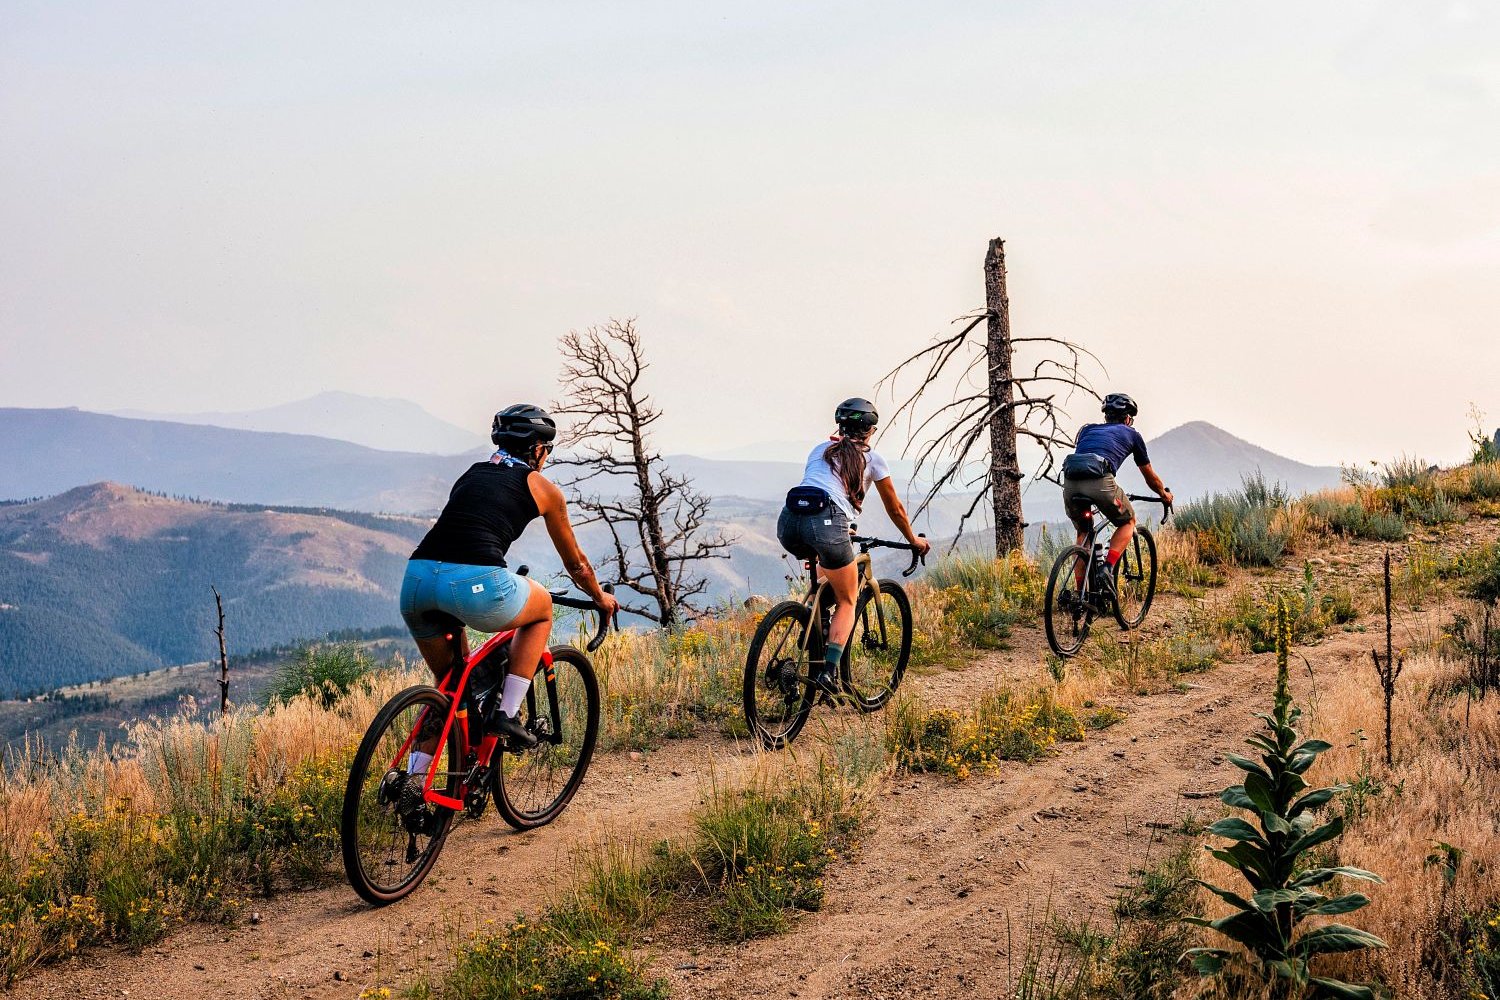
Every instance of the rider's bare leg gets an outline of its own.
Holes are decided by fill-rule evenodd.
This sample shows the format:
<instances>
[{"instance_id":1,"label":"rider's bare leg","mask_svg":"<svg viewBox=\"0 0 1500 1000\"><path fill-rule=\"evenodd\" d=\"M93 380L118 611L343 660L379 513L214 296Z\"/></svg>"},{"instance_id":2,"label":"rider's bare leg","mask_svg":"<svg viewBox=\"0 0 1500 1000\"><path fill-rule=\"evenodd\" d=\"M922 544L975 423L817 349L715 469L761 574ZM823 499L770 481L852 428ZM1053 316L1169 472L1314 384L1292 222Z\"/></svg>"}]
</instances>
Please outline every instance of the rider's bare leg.
<instances>
[{"instance_id":1,"label":"rider's bare leg","mask_svg":"<svg viewBox=\"0 0 1500 1000\"><path fill-rule=\"evenodd\" d=\"M829 627L827 643L842 646L852 632L855 614L854 604L858 580L858 561L836 569L820 568L821 574L831 586L836 603Z\"/></svg>"},{"instance_id":2,"label":"rider's bare leg","mask_svg":"<svg viewBox=\"0 0 1500 1000\"><path fill-rule=\"evenodd\" d=\"M1083 515L1081 521L1077 526L1077 546L1086 547L1092 532L1093 518L1092 510ZM1078 561L1075 570L1075 586L1081 592L1083 588L1088 559Z\"/></svg>"},{"instance_id":3,"label":"rider's bare leg","mask_svg":"<svg viewBox=\"0 0 1500 1000\"><path fill-rule=\"evenodd\" d=\"M1135 528L1135 522L1133 519L1125 524L1115 528L1109 545L1107 561L1110 566L1114 566L1119 560L1134 534Z\"/></svg>"},{"instance_id":4,"label":"rider's bare leg","mask_svg":"<svg viewBox=\"0 0 1500 1000\"><path fill-rule=\"evenodd\" d=\"M553 603L550 593L534 580L522 579L532 589L522 610L509 626L517 631L510 644L509 674L529 680L534 676L551 633L553 617Z\"/></svg>"}]
</instances>

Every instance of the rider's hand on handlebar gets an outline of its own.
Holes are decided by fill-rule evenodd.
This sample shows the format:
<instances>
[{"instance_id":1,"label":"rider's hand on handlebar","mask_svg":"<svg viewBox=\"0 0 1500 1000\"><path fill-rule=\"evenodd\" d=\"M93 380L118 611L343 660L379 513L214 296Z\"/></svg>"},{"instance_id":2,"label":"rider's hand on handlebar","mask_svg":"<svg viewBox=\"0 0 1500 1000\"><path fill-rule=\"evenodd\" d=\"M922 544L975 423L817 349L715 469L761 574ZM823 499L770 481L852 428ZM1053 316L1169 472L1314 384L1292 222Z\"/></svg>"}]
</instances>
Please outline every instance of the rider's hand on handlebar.
<instances>
[{"instance_id":1,"label":"rider's hand on handlebar","mask_svg":"<svg viewBox=\"0 0 1500 1000\"><path fill-rule=\"evenodd\" d=\"M620 603L612 594L604 593L594 600L604 616L608 619L613 619L618 613L620 609Z\"/></svg>"},{"instance_id":2,"label":"rider's hand on handlebar","mask_svg":"<svg viewBox=\"0 0 1500 1000\"><path fill-rule=\"evenodd\" d=\"M911 542L914 551L920 557L925 557L930 550L931 545L926 538L919 536Z\"/></svg>"},{"instance_id":3,"label":"rider's hand on handlebar","mask_svg":"<svg viewBox=\"0 0 1500 1000\"><path fill-rule=\"evenodd\" d=\"M1174 500L1172 492L1170 489L1164 489L1162 496L1168 506L1172 506L1174 504Z\"/></svg>"}]
</instances>

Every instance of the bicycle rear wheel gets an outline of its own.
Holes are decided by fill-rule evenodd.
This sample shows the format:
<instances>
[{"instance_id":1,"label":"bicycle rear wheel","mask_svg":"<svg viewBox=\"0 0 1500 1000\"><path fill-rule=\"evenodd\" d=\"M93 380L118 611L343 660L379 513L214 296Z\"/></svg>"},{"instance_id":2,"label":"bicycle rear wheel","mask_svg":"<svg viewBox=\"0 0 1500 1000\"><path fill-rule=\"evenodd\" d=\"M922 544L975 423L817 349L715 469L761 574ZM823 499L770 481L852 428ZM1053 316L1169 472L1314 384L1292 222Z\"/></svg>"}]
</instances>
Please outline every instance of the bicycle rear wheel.
<instances>
[{"instance_id":1,"label":"bicycle rear wheel","mask_svg":"<svg viewBox=\"0 0 1500 1000\"><path fill-rule=\"evenodd\" d=\"M1157 573L1157 562L1154 538L1148 529L1138 526L1116 565L1115 570L1116 599L1114 603L1114 615L1121 628L1128 631L1137 627L1144 621L1154 597Z\"/></svg>"},{"instance_id":2,"label":"bicycle rear wheel","mask_svg":"<svg viewBox=\"0 0 1500 1000\"><path fill-rule=\"evenodd\" d=\"M1069 657L1077 654L1086 640L1095 612L1091 606L1093 596L1088 590L1089 551L1076 545L1066 549L1057 557L1048 580L1044 603L1044 624L1049 646L1059 657ZM1081 591L1076 583L1081 568L1084 585Z\"/></svg>"},{"instance_id":3,"label":"bicycle rear wheel","mask_svg":"<svg viewBox=\"0 0 1500 1000\"><path fill-rule=\"evenodd\" d=\"M344 797L340 827L341 852L347 877L357 893L371 904L384 905L405 897L423 881L435 863L454 819L453 810L431 805L404 812L401 795L407 782L422 780L421 776L408 776L401 749L415 731L418 740L438 736L447 717L451 700L445 693L426 685L410 687L394 696L378 714L366 732L354 759ZM446 743L435 751L431 765L434 791L455 797L461 780L459 736L455 724Z\"/></svg>"},{"instance_id":4,"label":"bicycle rear wheel","mask_svg":"<svg viewBox=\"0 0 1500 1000\"><path fill-rule=\"evenodd\" d=\"M597 739L600 711L600 698L597 680L590 659L581 651L569 645L552 648L552 671L537 674L520 711L522 724L539 739L536 747L521 751L500 751L499 765L493 768L496 809L508 824L518 830L528 830L550 823L565 809L585 777Z\"/></svg>"},{"instance_id":5,"label":"bicycle rear wheel","mask_svg":"<svg viewBox=\"0 0 1500 1000\"><path fill-rule=\"evenodd\" d=\"M808 607L794 601L784 601L771 609L760 622L749 646L743 682L743 707L748 728L768 750L782 749L795 738L807 721L815 696L813 685L797 680L808 675L809 661L822 656L822 643L819 633L811 634L806 654L800 647L802 635L811 626Z\"/></svg>"},{"instance_id":6,"label":"bicycle rear wheel","mask_svg":"<svg viewBox=\"0 0 1500 1000\"><path fill-rule=\"evenodd\" d=\"M893 580L880 580L876 586L868 586L862 592L856 606L855 621L841 666L845 685L857 707L864 712L876 711L886 704L901 682L910 654L912 639L912 614L908 598L902 587Z\"/></svg>"}]
</instances>

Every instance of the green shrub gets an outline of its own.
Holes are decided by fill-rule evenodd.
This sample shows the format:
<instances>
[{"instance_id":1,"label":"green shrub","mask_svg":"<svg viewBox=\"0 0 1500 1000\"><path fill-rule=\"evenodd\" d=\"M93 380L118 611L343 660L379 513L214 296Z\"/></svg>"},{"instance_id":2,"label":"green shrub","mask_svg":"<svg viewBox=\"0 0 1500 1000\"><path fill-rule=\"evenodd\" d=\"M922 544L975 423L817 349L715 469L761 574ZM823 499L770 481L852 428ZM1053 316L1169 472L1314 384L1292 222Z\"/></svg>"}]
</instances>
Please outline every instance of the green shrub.
<instances>
[{"instance_id":1,"label":"green shrub","mask_svg":"<svg viewBox=\"0 0 1500 1000\"><path fill-rule=\"evenodd\" d=\"M669 994L665 979L648 980L643 966L618 939L589 933L580 935L565 913L551 913L532 924L520 916L501 931L478 933L459 949L454 966L435 983L421 979L408 993L415 998L447 997L468 1000L512 1000L523 997L565 998L569 1000L666 1000Z\"/></svg>"},{"instance_id":2,"label":"green shrub","mask_svg":"<svg viewBox=\"0 0 1500 1000\"><path fill-rule=\"evenodd\" d=\"M1289 618L1292 640L1298 644L1320 639L1325 635L1332 620L1321 599L1309 605L1303 591L1268 588L1258 591L1246 588L1234 592L1228 600L1215 609L1212 627L1224 638L1243 642L1252 653L1268 653L1277 647L1276 617L1278 602L1285 600L1291 609ZM1352 594L1347 597L1352 612ZM1339 603L1338 599L1330 599L1330 605Z\"/></svg>"},{"instance_id":3,"label":"green shrub","mask_svg":"<svg viewBox=\"0 0 1500 1000\"><path fill-rule=\"evenodd\" d=\"M975 554L949 556L934 564L925 575L926 582L935 590L945 618L961 644L976 648L998 648L1010 637L1012 626L1024 622L1036 622L1040 610L1046 580L1037 563L1017 553L1000 558Z\"/></svg>"},{"instance_id":4,"label":"green shrub","mask_svg":"<svg viewBox=\"0 0 1500 1000\"><path fill-rule=\"evenodd\" d=\"M1405 518L1388 510L1369 511L1360 499L1346 500L1335 494L1320 494L1307 497L1301 502L1308 513L1336 534L1348 537L1390 542L1403 540L1410 530Z\"/></svg>"},{"instance_id":5,"label":"green shrub","mask_svg":"<svg viewBox=\"0 0 1500 1000\"><path fill-rule=\"evenodd\" d=\"M1268 485L1259 471L1242 479L1242 489L1228 493L1218 493L1183 506L1175 514L1176 528L1198 534L1201 558L1209 562L1232 562L1245 565L1275 565L1286 551L1291 538L1291 531L1282 515L1289 506L1289 496L1281 484Z\"/></svg>"},{"instance_id":6,"label":"green shrub","mask_svg":"<svg viewBox=\"0 0 1500 1000\"><path fill-rule=\"evenodd\" d=\"M1057 704L1048 691L1022 697L1007 689L999 689L982 696L973 709L963 713L947 708L929 709L916 699L905 699L893 707L886 726L886 746L900 767L913 772L941 772L964 780L975 770L993 770L1003 760L1035 761L1050 753L1058 741L1082 741L1085 727L1071 710Z\"/></svg>"},{"instance_id":7,"label":"green shrub","mask_svg":"<svg viewBox=\"0 0 1500 1000\"><path fill-rule=\"evenodd\" d=\"M281 667L269 694L271 701L288 702L299 696L308 696L325 708L329 708L375 669L377 665L358 644L350 642L311 644L301 649L296 656Z\"/></svg>"},{"instance_id":8,"label":"green shrub","mask_svg":"<svg viewBox=\"0 0 1500 1000\"><path fill-rule=\"evenodd\" d=\"M1344 786L1310 790L1304 775L1331 744L1317 739L1302 740L1296 729L1301 713L1292 703L1289 687L1290 618L1284 605L1278 605L1276 617L1278 668L1273 714L1262 716L1265 731L1245 741L1261 753L1260 762L1232 753L1228 760L1245 772L1244 782L1226 788L1220 796L1225 805L1248 812L1258 825L1234 816L1214 823L1207 832L1233 842L1227 849L1208 847L1209 854L1242 875L1250 890L1249 899L1235 891L1205 882L1199 883L1235 909L1230 915L1213 920L1194 916L1188 921L1226 935L1249 954L1211 946L1189 950L1195 969L1204 974L1225 976L1237 989L1264 983L1278 996L1303 995L1360 1000L1376 1000L1374 989L1312 974L1311 963L1319 955L1385 947L1381 939L1365 931L1334 922L1306 930L1299 927L1307 918L1348 913L1368 905L1368 897L1356 892L1330 898L1316 889L1341 878L1381 882L1379 875L1353 867L1321 867L1308 865L1314 848L1336 839L1344 830L1341 815L1319 825L1316 815Z\"/></svg>"},{"instance_id":9,"label":"green shrub","mask_svg":"<svg viewBox=\"0 0 1500 1000\"><path fill-rule=\"evenodd\" d=\"M1494 604L1500 601L1500 543L1492 543L1472 550L1459 558L1456 568L1461 580L1460 590L1463 595L1483 604Z\"/></svg>"}]
</instances>

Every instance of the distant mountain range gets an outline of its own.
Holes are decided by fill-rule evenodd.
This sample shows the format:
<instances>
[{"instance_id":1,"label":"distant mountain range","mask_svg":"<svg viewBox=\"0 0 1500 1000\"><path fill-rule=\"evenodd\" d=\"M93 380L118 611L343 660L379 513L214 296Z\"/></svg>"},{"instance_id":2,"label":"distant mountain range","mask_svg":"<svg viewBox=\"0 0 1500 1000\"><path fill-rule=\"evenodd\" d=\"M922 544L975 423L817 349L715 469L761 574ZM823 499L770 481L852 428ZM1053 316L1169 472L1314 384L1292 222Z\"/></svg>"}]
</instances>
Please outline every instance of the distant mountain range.
<instances>
[{"instance_id":1,"label":"distant mountain range","mask_svg":"<svg viewBox=\"0 0 1500 1000\"><path fill-rule=\"evenodd\" d=\"M330 391L297 401L255 410L188 413L159 413L136 410L116 411L113 415L135 419L221 427L234 429L307 435L346 441L379 450L450 455L487 447L489 443L487 436L440 419L416 403L404 399L371 397L346 392Z\"/></svg>"},{"instance_id":2,"label":"distant mountain range","mask_svg":"<svg viewBox=\"0 0 1500 1000\"><path fill-rule=\"evenodd\" d=\"M0 409L0 499L53 495L87 482L117 481L174 495L216 500L426 514L439 510L452 482L469 462L482 459L487 449L449 456L375 449L341 440L305 434L253 431L168 421L126 418L72 409ZM1298 493L1338 484L1339 469L1306 465L1274 454L1205 422L1189 422L1149 442L1153 464L1183 501L1236 487L1244 475L1258 470ZM724 460L674 454L667 459L673 470L693 477L699 489L710 496L775 501L801 476L801 462ZM1026 505L1032 521L1062 519L1060 495L1056 486L1041 481L1028 486ZM1121 475L1131 489L1141 486L1133 469Z\"/></svg>"}]
</instances>

